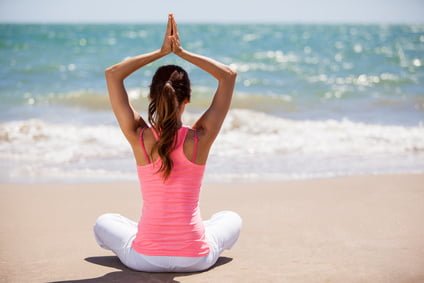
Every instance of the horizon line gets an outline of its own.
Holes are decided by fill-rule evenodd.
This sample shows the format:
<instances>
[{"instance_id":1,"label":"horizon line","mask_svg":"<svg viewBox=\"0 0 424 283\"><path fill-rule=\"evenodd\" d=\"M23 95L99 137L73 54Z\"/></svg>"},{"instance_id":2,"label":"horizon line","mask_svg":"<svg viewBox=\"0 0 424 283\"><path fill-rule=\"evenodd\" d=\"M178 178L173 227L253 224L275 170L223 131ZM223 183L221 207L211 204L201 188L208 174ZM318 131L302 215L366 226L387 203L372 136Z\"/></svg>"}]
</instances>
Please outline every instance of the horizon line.
<instances>
[{"instance_id":1,"label":"horizon line","mask_svg":"<svg viewBox=\"0 0 424 283\"><path fill-rule=\"evenodd\" d=\"M309 25L313 24L324 25L424 25L424 21L420 22L416 21L379 21L381 22L373 21L304 21L259 21L261 20L253 21L248 21L244 20L238 21L198 21L194 20L190 21L186 21L182 20L179 24L221 24L236 25L259 24L289 24L302 24ZM54 24L166 24L166 21L159 21L155 20L149 21L4 21L0 20L0 24L39 24L43 25Z\"/></svg>"}]
</instances>

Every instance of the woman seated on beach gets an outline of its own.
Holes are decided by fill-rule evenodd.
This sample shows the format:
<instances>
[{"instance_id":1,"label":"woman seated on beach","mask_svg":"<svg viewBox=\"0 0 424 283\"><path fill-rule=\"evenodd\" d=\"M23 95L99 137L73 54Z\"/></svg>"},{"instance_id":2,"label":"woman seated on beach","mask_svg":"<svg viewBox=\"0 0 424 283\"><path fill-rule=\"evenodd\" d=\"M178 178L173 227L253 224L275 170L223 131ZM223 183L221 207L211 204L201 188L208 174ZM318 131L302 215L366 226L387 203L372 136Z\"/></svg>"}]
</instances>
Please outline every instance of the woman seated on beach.
<instances>
[{"instance_id":1,"label":"woman seated on beach","mask_svg":"<svg viewBox=\"0 0 424 283\"><path fill-rule=\"evenodd\" d=\"M107 68L105 73L110 99L114 113L123 132L132 147L136 162L143 200L142 214L138 224L118 214L107 213L99 217L94 226L95 239L100 246L115 253L124 264L132 269L151 272L187 272L205 270L214 265L222 252L232 247L238 239L242 221L238 214L230 211L223 211L215 214L208 220L202 221L198 204L201 184L209 151L219 132L230 106L237 73L227 66L212 59L186 51L181 45L176 22L171 13L168 19L167 29L161 49L131 58ZM153 77L150 87L148 114L148 120L150 127L131 105L123 82L131 73L171 52L209 73L218 81L218 86L210 106L191 128L183 125L181 119L186 104L190 102L191 91L189 77L185 70L175 65L167 65L159 67Z\"/></svg>"}]
</instances>

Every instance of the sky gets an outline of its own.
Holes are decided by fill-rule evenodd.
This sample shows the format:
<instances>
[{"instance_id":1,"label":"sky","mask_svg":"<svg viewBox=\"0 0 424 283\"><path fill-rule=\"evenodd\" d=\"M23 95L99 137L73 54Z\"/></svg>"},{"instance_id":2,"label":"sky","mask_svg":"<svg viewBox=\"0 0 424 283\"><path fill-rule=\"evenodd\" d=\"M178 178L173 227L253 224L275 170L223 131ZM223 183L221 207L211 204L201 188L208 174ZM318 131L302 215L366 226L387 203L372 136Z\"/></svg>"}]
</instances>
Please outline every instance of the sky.
<instances>
[{"instance_id":1,"label":"sky","mask_svg":"<svg viewBox=\"0 0 424 283\"><path fill-rule=\"evenodd\" d=\"M178 22L203 22L246 23L259 22L318 23L424 23L424 0L269 0L152 0L148 1L138 0L0 0L0 22L58 22L62 23L115 22L131 22L138 23L166 21L168 12L173 12Z\"/></svg>"}]
</instances>

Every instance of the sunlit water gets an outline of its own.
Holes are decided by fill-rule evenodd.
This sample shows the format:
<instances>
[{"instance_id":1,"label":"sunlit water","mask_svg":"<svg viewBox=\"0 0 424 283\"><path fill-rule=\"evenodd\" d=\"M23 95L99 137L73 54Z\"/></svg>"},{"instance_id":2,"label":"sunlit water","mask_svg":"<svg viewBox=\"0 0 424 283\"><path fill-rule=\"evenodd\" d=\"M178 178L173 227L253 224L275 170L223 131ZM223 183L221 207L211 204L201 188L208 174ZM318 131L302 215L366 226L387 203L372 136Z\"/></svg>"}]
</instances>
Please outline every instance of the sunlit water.
<instances>
[{"instance_id":1,"label":"sunlit water","mask_svg":"<svg viewBox=\"0 0 424 283\"><path fill-rule=\"evenodd\" d=\"M210 56L231 65L239 71L233 105L221 133L212 149L206 172L206 181L275 180L377 173L424 172L424 25L214 25L181 25L180 30L183 46L188 50ZM163 37L164 25L0 25L0 182L88 181L131 180L136 178L134 163L129 145L124 139L110 110L104 79L104 69L128 57L159 48ZM148 89L152 74L159 65L170 63L180 64L189 72L193 86L193 98L184 118L185 124L192 124L209 103L217 84L208 74L172 55L141 69L125 81L132 102L145 117Z\"/></svg>"}]
</instances>

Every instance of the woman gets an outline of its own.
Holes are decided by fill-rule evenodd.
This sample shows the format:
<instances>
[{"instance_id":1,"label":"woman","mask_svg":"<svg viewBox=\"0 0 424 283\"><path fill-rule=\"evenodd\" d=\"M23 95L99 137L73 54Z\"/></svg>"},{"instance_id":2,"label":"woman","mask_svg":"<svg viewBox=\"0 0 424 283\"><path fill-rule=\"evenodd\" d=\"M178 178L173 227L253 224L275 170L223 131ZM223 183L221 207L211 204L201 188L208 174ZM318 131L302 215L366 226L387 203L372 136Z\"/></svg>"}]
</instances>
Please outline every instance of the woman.
<instances>
[{"instance_id":1,"label":"woman","mask_svg":"<svg viewBox=\"0 0 424 283\"><path fill-rule=\"evenodd\" d=\"M241 219L235 212L225 211L214 214L208 221L202 221L198 204L200 188L209 151L219 132L230 106L237 73L227 66L212 59L191 53L182 48L174 16L169 14L167 29L161 49L150 53L137 56L107 68L105 73L110 99L114 113L123 132L132 147L136 162L143 200L142 215L138 224L118 214L104 214L98 218L94 227L94 232L97 243L102 247L113 251L126 266L136 270L154 272L185 272L205 270L214 265L223 250L232 248L238 238L241 226ZM217 79L218 86L210 106L191 128L182 125L181 118L185 106L190 100L191 91L189 77L181 67L173 65L161 66L154 74L150 88L148 114L149 126L130 104L123 82L125 78L138 69L172 52L199 67Z\"/></svg>"}]
</instances>

